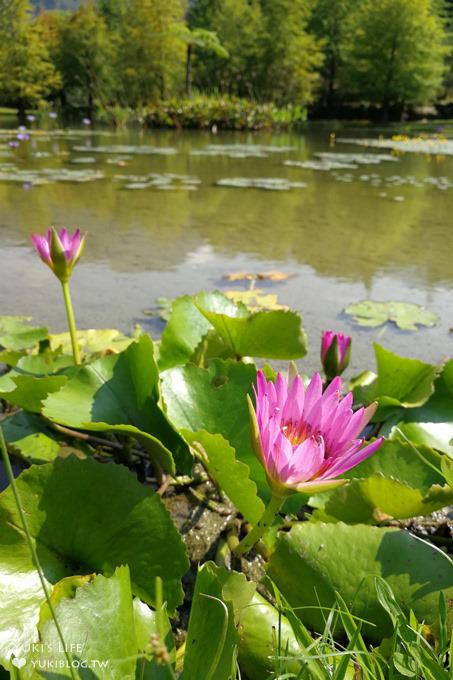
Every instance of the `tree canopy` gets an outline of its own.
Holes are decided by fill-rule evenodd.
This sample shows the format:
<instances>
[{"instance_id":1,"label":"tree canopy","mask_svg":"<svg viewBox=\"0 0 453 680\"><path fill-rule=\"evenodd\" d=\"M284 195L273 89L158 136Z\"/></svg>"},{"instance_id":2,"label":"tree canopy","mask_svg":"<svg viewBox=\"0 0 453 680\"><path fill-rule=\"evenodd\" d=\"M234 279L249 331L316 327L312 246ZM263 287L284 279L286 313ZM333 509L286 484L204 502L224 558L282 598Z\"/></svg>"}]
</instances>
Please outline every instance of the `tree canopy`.
<instances>
[{"instance_id":1,"label":"tree canopy","mask_svg":"<svg viewBox=\"0 0 453 680\"><path fill-rule=\"evenodd\" d=\"M20 107L33 106L46 99L58 99L63 107L81 108L91 116L96 112L117 109L140 111L159 99L184 97L192 94L229 95L282 105L292 104L302 108L314 103L326 109L356 102L380 106L385 116L389 109L431 102L440 94L444 94L453 82L451 50L453 27L453 2L444 0L189 0L35 0L0 0L0 103Z\"/></svg>"}]
</instances>

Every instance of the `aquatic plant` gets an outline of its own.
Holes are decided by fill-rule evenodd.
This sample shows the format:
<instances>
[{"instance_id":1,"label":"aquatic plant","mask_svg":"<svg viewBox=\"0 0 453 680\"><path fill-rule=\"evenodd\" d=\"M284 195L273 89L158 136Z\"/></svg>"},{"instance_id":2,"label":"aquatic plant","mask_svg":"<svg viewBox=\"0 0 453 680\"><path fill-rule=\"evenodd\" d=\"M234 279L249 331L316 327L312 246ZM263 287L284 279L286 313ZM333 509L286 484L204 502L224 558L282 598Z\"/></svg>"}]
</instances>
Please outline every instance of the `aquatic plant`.
<instances>
[{"instance_id":1,"label":"aquatic plant","mask_svg":"<svg viewBox=\"0 0 453 680\"><path fill-rule=\"evenodd\" d=\"M352 337L341 333L336 333L330 330L322 332L321 351L321 360L327 380L332 380L334 377L342 374L349 364L351 348Z\"/></svg>"}]
</instances>

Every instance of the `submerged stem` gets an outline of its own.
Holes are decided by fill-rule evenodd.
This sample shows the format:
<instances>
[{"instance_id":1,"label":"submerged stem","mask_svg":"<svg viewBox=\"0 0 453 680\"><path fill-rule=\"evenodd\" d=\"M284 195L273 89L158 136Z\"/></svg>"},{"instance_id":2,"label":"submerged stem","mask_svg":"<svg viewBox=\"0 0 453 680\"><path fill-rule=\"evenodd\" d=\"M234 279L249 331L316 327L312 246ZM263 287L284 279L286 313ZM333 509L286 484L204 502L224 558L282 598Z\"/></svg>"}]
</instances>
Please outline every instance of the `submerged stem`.
<instances>
[{"instance_id":1,"label":"submerged stem","mask_svg":"<svg viewBox=\"0 0 453 680\"><path fill-rule=\"evenodd\" d=\"M266 532L273 522L285 499L278 495L272 494L271 498L263 514L257 524L252 530L237 546L234 550L234 554L237 556L241 556L250 550Z\"/></svg>"},{"instance_id":2,"label":"submerged stem","mask_svg":"<svg viewBox=\"0 0 453 680\"><path fill-rule=\"evenodd\" d=\"M76 680L76 678L69 654L66 647L63 634L58 622L53 604L51 600L49 592L42 568L31 536L25 514L21 504L19 495L10 460L8 454L2 428L0 425L0 448L9 483L13 494L28 546L32 556L32 560L37 570L46 601L50 612L67 661L72 680Z\"/></svg>"},{"instance_id":3,"label":"submerged stem","mask_svg":"<svg viewBox=\"0 0 453 680\"><path fill-rule=\"evenodd\" d=\"M77 339L77 334L74 315L68 281L61 281L69 329L71 340L74 362L76 364L81 364L79 347Z\"/></svg>"}]
</instances>

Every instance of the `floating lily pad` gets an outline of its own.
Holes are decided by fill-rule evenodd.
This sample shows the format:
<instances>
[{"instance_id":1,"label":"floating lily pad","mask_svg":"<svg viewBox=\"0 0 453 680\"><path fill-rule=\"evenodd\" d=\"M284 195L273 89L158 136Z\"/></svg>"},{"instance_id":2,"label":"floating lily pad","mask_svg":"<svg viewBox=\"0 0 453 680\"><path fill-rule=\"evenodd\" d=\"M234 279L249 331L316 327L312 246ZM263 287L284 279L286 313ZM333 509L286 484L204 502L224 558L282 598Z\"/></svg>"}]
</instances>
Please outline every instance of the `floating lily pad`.
<instances>
[{"instance_id":1,"label":"floating lily pad","mask_svg":"<svg viewBox=\"0 0 453 680\"><path fill-rule=\"evenodd\" d=\"M33 317L15 316L0 316L0 346L4 347L10 350L21 350L31 348L39 342L46 339L48 334L47 328L43 327L33 327L28 324Z\"/></svg>"},{"instance_id":2,"label":"floating lily pad","mask_svg":"<svg viewBox=\"0 0 453 680\"><path fill-rule=\"evenodd\" d=\"M5 169L0 168L0 182L17 182L23 184L29 184L33 186L38 186L56 182L71 182L80 183L98 180L104 178L104 174L99 170L93 170L89 169L81 170L77 170L65 168L51 168L36 170L26 170L14 169L6 171Z\"/></svg>"},{"instance_id":3,"label":"floating lily pad","mask_svg":"<svg viewBox=\"0 0 453 680\"><path fill-rule=\"evenodd\" d=\"M428 138L426 137L411 137L401 135L388 139L343 138L337 138L336 142L376 148L390 149L402 152L441 155L453 155L453 140L437 137Z\"/></svg>"},{"instance_id":4,"label":"floating lily pad","mask_svg":"<svg viewBox=\"0 0 453 680\"><path fill-rule=\"evenodd\" d=\"M200 149L191 150L191 155L196 156L226 156L232 158L266 158L269 154L276 153L286 153L295 149L294 147L286 146L270 146L254 144L212 144Z\"/></svg>"},{"instance_id":5,"label":"floating lily pad","mask_svg":"<svg viewBox=\"0 0 453 680\"><path fill-rule=\"evenodd\" d=\"M125 155L173 155L177 153L177 149L170 147L159 147L148 145L110 145L92 146L88 147L76 145L77 146L72 147L74 151L79 152L101 153Z\"/></svg>"},{"instance_id":6,"label":"floating lily pad","mask_svg":"<svg viewBox=\"0 0 453 680\"><path fill-rule=\"evenodd\" d=\"M197 186L202 182L198 178L188 175L181 175L170 173L158 174L160 173L150 173L146 175L115 175L115 180L124 182L124 188L129 189L146 189L151 188L163 190L175 190L182 189L190 191L196 190Z\"/></svg>"},{"instance_id":7,"label":"floating lily pad","mask_svg":"<svg viewBox=\"0 0 453 680\"><path fill-rule=\"evenodd\" d=\"M438 322L438 316L435 314L426 310L421 306L412 303L396 302L392 301L388 302L381 302L365 300L360 302L349 305L344 311L348 315L352 316L357 324L361 326L376 327L380 326L390 321L395 323L402 330L415 331L419 325L429 327L433 327Z\"/></svg>"},{"instance_id":8,"label":"floating lily pad","mask_svg":"<svg viewBox=\"0 0 453 680\"><path fill-rule=\"evenodd\" d=\"M88 156L84 157L80 157L76 157L71 159L70 162L74 164L93 164L97 163L96 158Z\"/></svg>"},{"instance_id":9,"label":"floating lily pad","mask_svg":"<svg viewBox=\"0 0 453 680\"><path fill-rule=\"evenodd\" d=\"M279 304L277 294L273 293L267 293L267 295L263 289L256 288L252 290L242 291L235 290L225 291L225 296L237 303L244 303L251 311L268 310L289 310L287 306Z\"/></svg>"},{"instance_id":10,"label":"floating lily pad","mask_svg":"<svg viewBox=\"0 0 453 680\"><path fill-rule=\"evenodd\" d=\"M291 167L298 167L304 169L326 171L341 169L358 169L358 164L336 160L320 159L322 160L291 161L284 161L284 165Z\"/></svg>"},{"instance_id":11,"label":"floating lily pad","mask_svg":"<svg viewBox=\"0 0 453 680\"><path fill-rule=\"evenodd\" d=\"M219 180L215 183L218 186L236 188L251 188L267 190L282 191L286 191L297 188L305 188L307 185L303 182L295 182L282 178L254 178L238 177L236 178L227 178Z\"/></svg>"},{"instance_id":12,"label":"floating lily pad","mask_svg":"<svg viewBox=\"0 0 453 680\"><path fill-rule=\"evenodd\" d=\"M286 280L295 275L292 273L288 273L277 271L272 271L270 272L259 272L255 273L245 272L235 272L224 275L223 279L224 278L230 281L237 281L246 280L250 281L255 280L266 280L274 282Z\"/></svg>"}]
</instances>

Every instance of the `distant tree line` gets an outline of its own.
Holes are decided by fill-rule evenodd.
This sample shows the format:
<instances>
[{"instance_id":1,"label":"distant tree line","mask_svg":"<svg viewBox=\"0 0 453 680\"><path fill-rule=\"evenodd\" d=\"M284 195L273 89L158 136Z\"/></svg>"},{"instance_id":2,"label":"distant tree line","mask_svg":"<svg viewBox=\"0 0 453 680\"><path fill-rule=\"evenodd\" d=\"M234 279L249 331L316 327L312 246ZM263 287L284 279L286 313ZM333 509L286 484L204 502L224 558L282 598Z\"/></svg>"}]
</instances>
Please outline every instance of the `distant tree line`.
<instances>
[{"instance_id":1,"label":"distant tree line","mask_svg":"<svg viewBox=\"0 0 453 680\"><path fill-rule=\"evenodd\" d=\"M439 97L448 98L453 82L452 36L453 28L453 1L444 0L190 0L37 0L0 0L0 105L17 107L20 111L44 104L83 111L92 118L98 112L123 110L143 112L150 103L172 97L190 97L192 92L235 96L262 102L272 101L281 106L295 104L328 115L344 107L361 105L379 107L384 117L414 105L432 103Z\"/></svg>"}]
</instances>

